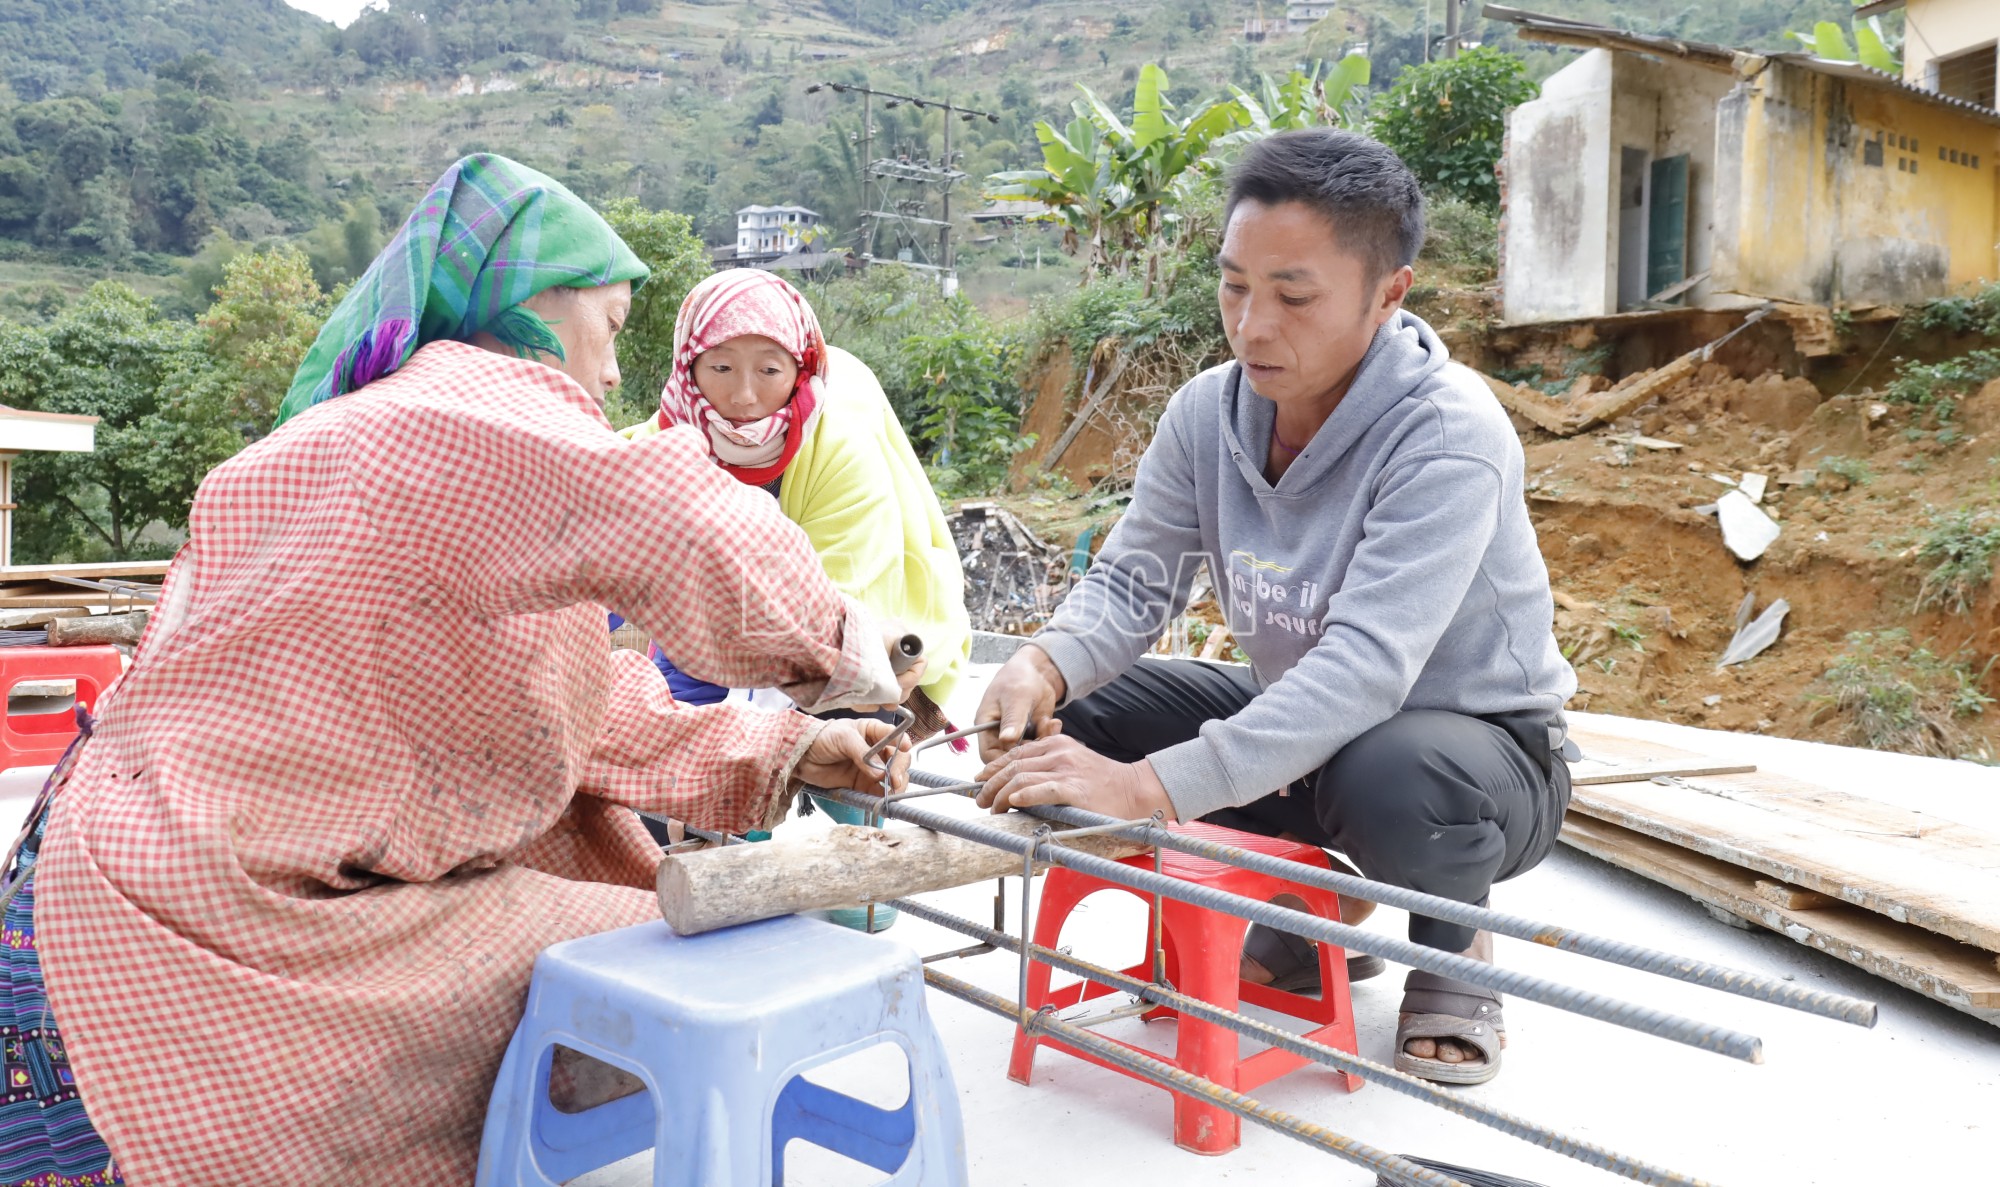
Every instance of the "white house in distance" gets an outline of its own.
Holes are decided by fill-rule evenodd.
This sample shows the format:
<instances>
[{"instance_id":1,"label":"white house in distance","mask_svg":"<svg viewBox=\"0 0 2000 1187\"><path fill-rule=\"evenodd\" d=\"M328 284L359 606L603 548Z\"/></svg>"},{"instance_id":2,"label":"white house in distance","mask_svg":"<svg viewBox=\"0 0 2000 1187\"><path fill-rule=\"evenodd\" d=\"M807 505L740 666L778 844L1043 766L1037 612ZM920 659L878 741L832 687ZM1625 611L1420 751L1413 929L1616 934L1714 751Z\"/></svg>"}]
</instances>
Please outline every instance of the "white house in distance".
<instances>
[{"instance_id":1,"label":"white house in distance","mask_svg":"<svg viewBox=\"0 0 2000 1187\"><path fill-rule=\"evenodd\" d=\"M1315 24L1335 12L1338 6L1325 0L1317 0L1317 2L1291 3L1286 6L1286 26L1290 32L1302 32L1310 28Z\"/></svg>"},{"instance_id":2,"label":"white house in distance","mask_svg":"<svg viewBox=\"0 0 2000 1187\"><path fill-rule=\"evenodd\" d=\"M21 410L0 406L0 566L11 566L12 512L15 508L12 486L12 464L21 453L33 451L90 452L94 451L94 431L98 417Z\"/></svg>"},{"instance_id":3,"label":"white house in distance","mask_svg":"<svg viewBox=\"0 0 2000 1187\"><path fill-rule=\"evenodd\" d=\"M805 207L792 205L774 206L751 205L738 210L735 260L739 263L754 263L771 260L797 251L813 239L812 231L820 225L820 214Z\"/></svg>"}]
</instances>

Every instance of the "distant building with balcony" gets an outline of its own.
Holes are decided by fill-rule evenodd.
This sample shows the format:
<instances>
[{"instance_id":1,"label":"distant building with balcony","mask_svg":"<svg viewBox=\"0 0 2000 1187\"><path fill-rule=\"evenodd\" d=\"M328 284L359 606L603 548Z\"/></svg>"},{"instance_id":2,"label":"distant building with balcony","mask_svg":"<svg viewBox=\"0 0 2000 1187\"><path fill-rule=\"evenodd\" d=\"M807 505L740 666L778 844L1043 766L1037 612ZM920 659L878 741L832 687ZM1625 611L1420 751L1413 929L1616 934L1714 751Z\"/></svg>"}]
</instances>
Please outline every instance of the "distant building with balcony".
<instances>
[{"instance_id":1,"label":"distant building with balcony","mask_svg":"<svg viewBox=\"0 0 2000 1187\"><path fill-rule=\"evenodd\" d=\"M798 251L816 239L815 231L821 224L821 215L807 208L793 205L775 206L752 205L737 210L737 235L733 257L722 257L741 266L763 264Z\"/></svg>"},{"instance_id":2,"label":"distant building with balcony","mask_svg":"<svg viewBox=\"0 0 2000 1187\"><path fill-rule=\"evenodd\" d=\"M1313 2L1287 4L1285 26L1290 32L1302 32L1335 12L1337 7L1335 3Z\"/></svg>"}]
</instances>

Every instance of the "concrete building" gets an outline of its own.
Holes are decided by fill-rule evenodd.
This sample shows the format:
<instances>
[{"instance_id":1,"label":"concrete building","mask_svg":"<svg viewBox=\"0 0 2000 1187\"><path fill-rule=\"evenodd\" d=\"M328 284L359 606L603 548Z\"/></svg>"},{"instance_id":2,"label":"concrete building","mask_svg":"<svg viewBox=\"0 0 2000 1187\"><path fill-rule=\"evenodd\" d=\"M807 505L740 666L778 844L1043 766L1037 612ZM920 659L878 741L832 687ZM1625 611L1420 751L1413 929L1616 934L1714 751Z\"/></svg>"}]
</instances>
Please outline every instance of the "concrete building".
<instances>
[{"instance_id":1,"label":"concrete building","mask_svg":"<svg viewBox=\"0 0 2000 1187\"><path fill-rule=\"evenodd\" d=\"M1592 318L1666 303L1722 310L1770 300L1826 305L1896 304L1938 297L2000 274L2000 112L1849 63L1792 53L1754 54L1487 6L1488 18L1515 23L1525 38L1589 51L1545 81L1540 97L1512 112L1503 169L1502 287L1504 320L1525 323Z\"/></svg>"},{"instance_id":2,"label":"concrete building","mask_svg":"<svg viewBox=\"0 0 2000 1187\"><path fill-rule=\"evenodd\" d=\"M1991 0L1878 0L1859 9L1856 16L1867 17L1902 9L1905 23L1904 79L1914 86L1991 108L1996 106L1996 76L2000 76L2000 5Z\"/></svg>"},{"instance_id":3,"label":"concrete building","mask_svg":"<svg viewBox=\"0 0 2000 1187\"><path fill-rule=\"evenodd\" d=\"M1323 0L1312 0L1311 2L1288 4L1286 8L1286 26L1291 31L1300 33L1335 12L1338 6Z\"/></svg>"},{"instance_id":4,"label":"concrete building","mask_svg":"<svg viewBox=\"0 0 2000 1187\"><path fill-rule=\"evenodd\" d=\"M820 224L820 214L802 206L770 206L752 205L738 210L735 261L739 263L767 262L797 251L813 239L811 232Z\"/></svg>"}]
</instances>

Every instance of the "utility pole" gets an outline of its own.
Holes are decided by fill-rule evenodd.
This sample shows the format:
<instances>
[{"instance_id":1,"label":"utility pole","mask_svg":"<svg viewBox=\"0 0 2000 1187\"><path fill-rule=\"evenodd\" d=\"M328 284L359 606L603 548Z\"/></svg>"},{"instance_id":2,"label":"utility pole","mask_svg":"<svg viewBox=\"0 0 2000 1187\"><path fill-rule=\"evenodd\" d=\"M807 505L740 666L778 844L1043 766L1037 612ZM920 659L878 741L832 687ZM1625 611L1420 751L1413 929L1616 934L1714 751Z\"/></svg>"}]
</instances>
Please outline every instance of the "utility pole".
<instances>
[{"instance_id":1,"label":"utility pole","mask_svg":"<svg viewBox=\"0 0 2000 1187\"><path fill-rule=\"evenodd\" d=\"M938 261L944 272L945 295L950 297L957 286L951 248L951 202L952 184L948 181L942 189L941 198L941 220ZM953 162L951 143L953 109L947 100L943 122L943 150L939 166L948 172L952 170Z\"/></svg>"},{"instance_id":2,"label":"utility pole","mask_svg":"<svg viewBox=\"0 0 2000 1187\"><path fill-rule=\"evenodd\" d=\"M864 117L861 133L858 180L860 213L858 218L857 247L864 257L872 252L873 228L868 212L875 206L870 194L868 163L872 160L872 92L863 92Z\"/></svg>"},{"instance_id":3,"label":"utility pole","mask_svg":"<svg viewBox=\"0 0 2000 1187\"><path fill-rule=\"evenodd\" d=\"M1455 58L1458 52L1460 36L1460 12L1462 0L1445 0L1445 34L1444 57L1448 59Z\"/></svg>"},{"instance_id":4,"label":"utility pole","mask_svg":"<svg viewBox=\"0 0 2000 1187\"><path fill-rule=\"evenodd\" d=\"M937 273L947 295L957 289L951 238L951 197L954 186L967 175L954 168L951 144L953 119L969 122L981 117L998 124L998 114L958 106L951 102L876 90L863 85L826 82L806 86L807 94L824 90L861 94L864 105L864 124L861 136L861 211L858 220L857 247L863 261L875 263L874 242L880 225L896 226L900 240L912 257L895 261L919 270ZM943 153L934 168L929 160L875 158L872 149L872 98L884 97L886 110L907 104L921 110L937 107L944 116ZM925 207L927 199L889 201L889 185L897 182L916 185L921 193L935 187L940 194L941 218L931 219L915 212ZM938 227L937 249L933 261L914 258L924 252L918 227Z\"/></svg>"}]
</instances>

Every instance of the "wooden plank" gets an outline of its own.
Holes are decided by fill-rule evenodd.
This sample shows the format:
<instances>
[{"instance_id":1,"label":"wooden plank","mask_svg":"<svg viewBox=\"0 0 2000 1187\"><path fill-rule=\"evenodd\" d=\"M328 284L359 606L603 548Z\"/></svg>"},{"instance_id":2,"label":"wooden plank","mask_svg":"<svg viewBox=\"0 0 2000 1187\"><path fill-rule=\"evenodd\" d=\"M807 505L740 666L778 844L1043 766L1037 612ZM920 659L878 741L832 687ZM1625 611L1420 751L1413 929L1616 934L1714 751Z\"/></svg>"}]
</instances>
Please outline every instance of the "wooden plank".
<instances>
[{"instance_id":1,"label":"wooden plank","mask_svg":"<svg viewBox=\"0 0 2000 1187\"><path fill-rule=\"evenodd\" d=\"M1503 407L1522 416L1540 428L1567 437L1578 430L1569 409L1541 393L1515 385L1480 372L1480 377L1484 380Z\"/></svg>"},{"instance_id":2,"label":"wooden plank","mask_svg":"<svg viewBox=\"0 0 2000 1187\"><path fill-rule=\"evenodd\" d=\"M66 607L109 607L114 595L82 588L76 588L66 593L12 594L0 593L0 610L61 608ZM120 608L133 604L138 600L120 595L117 599Z\"/></svg>"},{"instance_id":3,"label":"wooden plank","mask_svg":"<svg viewBox=\"0 0 2000 1187\"><path fill-rule=\"evenodd\" d=\"M170 561L146 561L142 562L116 562L85 564L23 565L0 567L0 584L27 581L45 581L54 576L66 576L86 579L164 577Z\"/></svg>"},{"instance_id":4,"label":"wooden plank","mask_svg":"<svg viewBox=\"0 0 2000 1187\"><path fill-rule=\"evenodd\" d=\"M1757 895L1755 876L1728 863L1694 854L1651 838L1571 812L1559 836L1572 847L1695 898L1699 902L1748 920L1994 1025L2000 1025L2000 970L1995 967L1993 954L1885 918L1862 908L1839 903L1808 912L1794 911Z\"/></svg>"},{"instance_id":5,"label":"wooden plank","mask_svg":"<svg viewBox=\"0 0 2000 1187\"><path fill-rule=\"evenodd\" d=\"M1575 788L1571 808L1598 819L1755 872L1985 949L2000 951L2000 834L1766 772L1654 783L1591 785ZM1579 732L1572 735L1592 758L1622 767L1665 761L1698 762L1702 757L1673 748Z\"/></svg>"},{"instance_id":6,"label":"wooden plank","mask_svg":"<svg viewBox=\"0 0 2000 1187\"><path fill-rule=\"evenodd\" d=\"M1767 901L1790 910L1818 910L1836 904L1836 900L1812 891L1765 879L1758 879L1755 884L1756 893Z\"/></svg>"},{"instance_id":7,"label":"wooden plank","mask_svg":"<svg viewBox=\"0 0 2000 1187\"><path fill-rule=\"evenodd\" d=\"M1572 786L1591 786L1616 783L1643 782L1658 778L1690 777L1713 775L1754 773L1757 769L1754 764L1694 761L1686 763L1664 762L1617 768L1600 763L1578 764L1572 771Z\"/></svg>"},{"instance_id":8,"label":"wooden plank","mask_svg":"<svg viewBox=\"0 0 2000 1187\"><path fill-rule=\"evenodd\" d=\"M1052 469L1090 420L1094 416L1126 369L1132 357L1131 353L1122 349L1117 351L1107 373L1094 392L1088 393L1080 409L1050 450L1037 464L1043 469Z\"/></svg>"}]
</instances>

